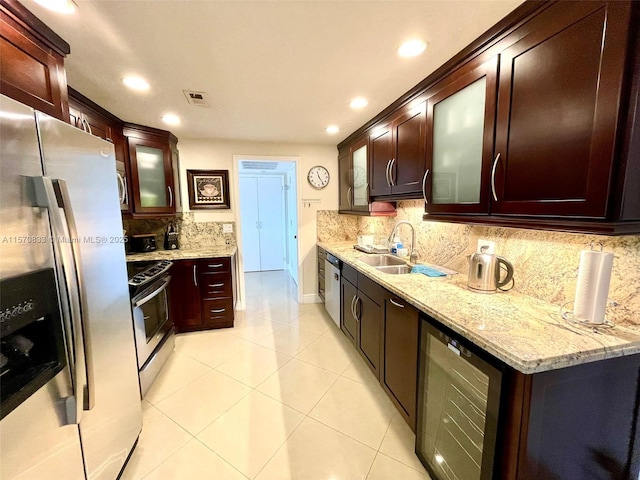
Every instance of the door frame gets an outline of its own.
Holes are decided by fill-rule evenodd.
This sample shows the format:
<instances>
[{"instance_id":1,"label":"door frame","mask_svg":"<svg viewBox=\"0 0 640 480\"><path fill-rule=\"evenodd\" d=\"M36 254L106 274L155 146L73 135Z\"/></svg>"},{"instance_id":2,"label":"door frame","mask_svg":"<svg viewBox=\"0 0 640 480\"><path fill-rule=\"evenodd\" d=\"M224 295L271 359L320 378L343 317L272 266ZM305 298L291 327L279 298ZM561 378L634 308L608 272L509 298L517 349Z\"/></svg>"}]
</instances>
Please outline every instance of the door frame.
<instances>
[{"instance_id":1,"label":"door frame","mask_svg":"<svg viewBox=\"0 0 640 480\"><path fill-rule=\"evenodd\" d=\"M237 206L234 210L234 217L236 228L236 239L238 247L237 256L238 291L239 297L236 308L242 310L246 308L245 275L244 272L244 261L242 253L242 235L239 185L240 167L240 162L254 160L272 162L290 162L294 163L296 183L295 199L298 205L300 197L300 156L289 156L233 154L233 169L234 169L232 181L231 194L233 205ZM299 208L296 212L297 241L298 245L297 271L298 275L297 294L297 299L298 303L303 303L303 283L301 279L300 245L301 241L300 219Z\"/></svg>"}]
</instances>

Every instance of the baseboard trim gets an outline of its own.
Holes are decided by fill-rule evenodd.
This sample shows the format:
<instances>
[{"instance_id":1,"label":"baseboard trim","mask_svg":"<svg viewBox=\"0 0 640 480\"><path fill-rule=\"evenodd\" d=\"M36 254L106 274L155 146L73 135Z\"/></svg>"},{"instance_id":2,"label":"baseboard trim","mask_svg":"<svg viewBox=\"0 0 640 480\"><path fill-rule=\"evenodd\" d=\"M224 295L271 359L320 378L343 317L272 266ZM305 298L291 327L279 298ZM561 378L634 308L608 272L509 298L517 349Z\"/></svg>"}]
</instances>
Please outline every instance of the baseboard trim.
<instances>
[{"instance_id":1,"label":"baseboard trim","mask_svg":"<svg viewBox=\"0 0 640 480\"><path fill-rule=\"evenodd\" d=\"M304 304L319 303L324 303L321 297L317 294L307 294L302 296L302 303Z\"/></svg>"}]
</instances>

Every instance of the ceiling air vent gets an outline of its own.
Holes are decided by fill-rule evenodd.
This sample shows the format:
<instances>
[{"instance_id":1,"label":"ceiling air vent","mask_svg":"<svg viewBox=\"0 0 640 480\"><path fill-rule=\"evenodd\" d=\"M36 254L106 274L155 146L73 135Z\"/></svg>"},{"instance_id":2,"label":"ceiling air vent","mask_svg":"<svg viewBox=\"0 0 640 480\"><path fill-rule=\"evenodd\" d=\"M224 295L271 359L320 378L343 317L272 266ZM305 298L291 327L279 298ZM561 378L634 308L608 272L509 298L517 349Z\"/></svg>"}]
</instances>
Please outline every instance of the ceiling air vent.
<instances>
[{"instance_id":1,"label":"ceiling air vent","mask_svg":"<svg viewBox=\"0 0 640 480\"><path fill-rule=\"evenodd\" d=\"M209 103L207 98L207 94L204 92L193 91L183 90L183 92L189 104L196 106L203 107L209 107Z\"/></svg>"}]
</instances>

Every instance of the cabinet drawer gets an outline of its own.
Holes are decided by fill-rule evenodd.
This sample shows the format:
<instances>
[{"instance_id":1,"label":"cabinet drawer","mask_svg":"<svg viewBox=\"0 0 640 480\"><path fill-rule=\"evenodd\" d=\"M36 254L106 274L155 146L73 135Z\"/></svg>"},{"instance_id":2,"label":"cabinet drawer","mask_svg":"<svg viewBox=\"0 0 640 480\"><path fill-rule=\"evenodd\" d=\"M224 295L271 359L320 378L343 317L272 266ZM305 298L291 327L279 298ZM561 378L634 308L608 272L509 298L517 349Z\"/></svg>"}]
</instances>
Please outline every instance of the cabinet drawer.
<instances>
[{"instance_id":1,"label":"cabinet drawer","mask_svg":"<svg viewBox=\"0 0 640 480\"><path fill-rule=\"evenodd\" d=\"M358 289L362 292L369 296L372 301L378 305L383 303L384 290L379 284L362 274L358 274Z\"/></svg>"},{"instance_id":2,"label":"cabinet drawer","mask_svg":"<svg viewBox=\"0 0 640 480\"><path fill-rule=\"evenodd\" d=\"M199 276L199 282L203 299L231 298L232 296L233 289L231 277L228 273L201 273Z\"/></svg>"},{"instance_id":3,"label":"cabinet drawer","mask_svg":"<svg viewBox=\"0 0 640 480\"><path fill-rule=\"evenodd\" d=\"M198 262L199 268L201 273L213 273L230 272L230 268L231 262L229 257L222 257L218 258L214 258L205 260L201 260Z\"/></svg>"},{"instance_id":4,"label":"cabinet drawer","mask_svg":"<svg viewBox=\"0 0 640 480\"><path fill-rule=\"evenodd\" d=\"M233 325L234 312L233 311L233 298L224 298L226 299L208 300L204 300L202 303L202 311L203 323L207 325L212 325L229 326Z\"/></svg>"},{"instance_id":5,"label":"cabinet drawer","mask_svg":"<svg viewBox=\"0 0 640 480\"><path fill-rule=\"evenodd\" d=\"M346 279L354 285L358 285L358 275L357 270L350 266L345 263L344 263L342 267L341 274L342 277Z\"/></svg>"}]
</instances>

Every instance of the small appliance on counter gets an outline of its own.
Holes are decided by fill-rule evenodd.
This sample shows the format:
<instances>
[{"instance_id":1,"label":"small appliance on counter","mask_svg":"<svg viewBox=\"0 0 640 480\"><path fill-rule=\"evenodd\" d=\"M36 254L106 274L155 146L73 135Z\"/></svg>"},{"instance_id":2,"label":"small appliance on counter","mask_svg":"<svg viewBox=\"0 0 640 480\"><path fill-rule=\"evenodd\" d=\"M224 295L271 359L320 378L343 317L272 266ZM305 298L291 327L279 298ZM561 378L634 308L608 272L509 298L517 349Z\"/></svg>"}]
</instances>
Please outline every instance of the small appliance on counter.
<instances>
[{"instance_id":1,"label":"small appliance on counter","mask_svg":"<svg viewBox=\"0 0 640 480\"><path fill-rule=\"evenodd\" d=\"M509 261L502 257L487 252L488 246L481 246L481 252L474 253L469 257L468 289L482 293L495 293L497 289L506 290L512 288L503 289L503 287L513 280L514 267ZM501 269L503 265L506 269L506 273L505 277L501 279Z\"/></svg>"},{"instance_id":2,"label":"small appliance on counter","mask_svg":"<svg viewBox=\"0 0 640 480\"><path fill-rule=\"evenodd\" d=\"M167 230L165 234L164 245L165 250L174 250L179 249L178 234L174 225L175 224L170 224L167 228Z\"/></svg>"},{"instance_id":3,"label":"small appliance on counter","mask_svg":"<svg viewBox=\"0 0 640 480\"><path fill-rule=\"evenodd\" d=\"M131 235L129 238L130 252L135 253L141 253L155 251L156 249L156 239L154 234L142 234L138 235Z\"/></svg>"}]
</instances>

